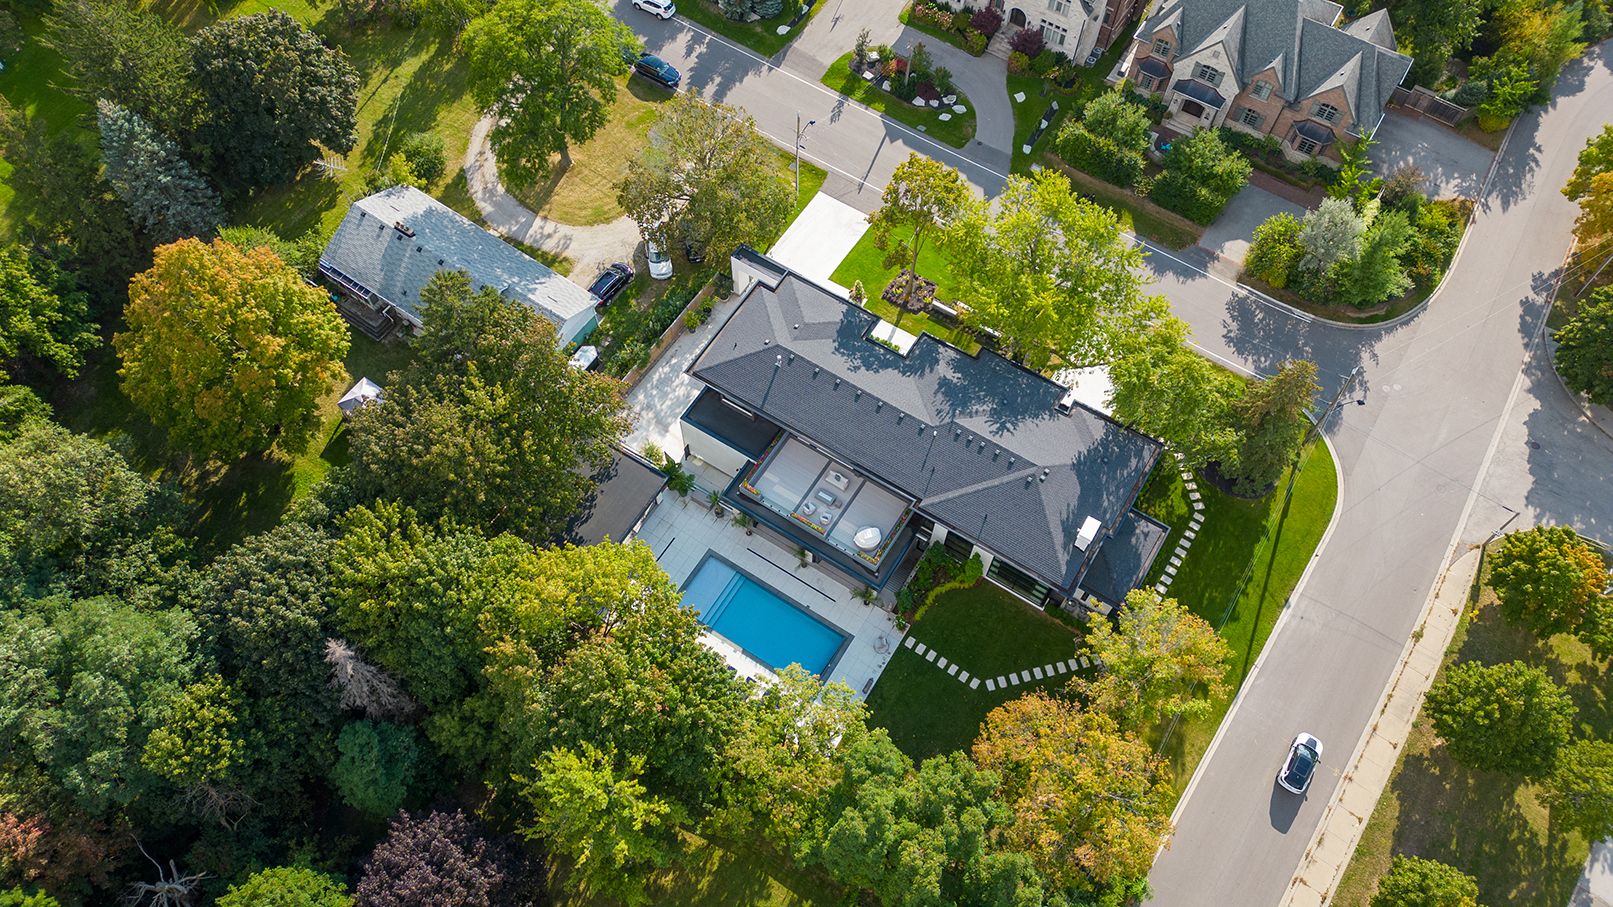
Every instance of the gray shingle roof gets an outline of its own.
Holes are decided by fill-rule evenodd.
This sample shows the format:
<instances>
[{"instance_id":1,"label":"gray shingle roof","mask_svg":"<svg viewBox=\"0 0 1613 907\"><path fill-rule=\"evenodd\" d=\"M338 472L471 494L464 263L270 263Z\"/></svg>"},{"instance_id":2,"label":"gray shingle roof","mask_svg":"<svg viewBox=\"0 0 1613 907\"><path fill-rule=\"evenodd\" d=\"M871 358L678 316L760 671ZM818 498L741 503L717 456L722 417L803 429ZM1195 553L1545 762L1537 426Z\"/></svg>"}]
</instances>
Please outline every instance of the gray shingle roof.
<instances>
[{"instance_id":1,"label":"gray shingle roof","mask_svg":"<svg viewBox=\"0 0 1613 907\"><path fill-rule=\"evenodd\" d=\"M1107 540L1099 551L1081 583L1082 588L1113 605L1123 604L1127 594L1137 587L1157 557L1169 533L1169 527L1133 508L1127 515L1113 537Z\"/></svg>"},{"instance_id":2,"label":"gray shingle roof","mask_svg":"<svg viewBox=\"0 0 1613 907\"><path fill-rule=\"evenodd\" d=\"M1338 85L1346 91L1356 124L1375 126L1392 91L1410 68L1411 58L1397 52L1389 17L1374 13L1340 29L1332 27L1342 8L1327 0L1167 0L1137 31L1145 39L1168 26L1176 27L1177 45L1184 54L1218 43L1225 45L1240 86L1275 62L1278 69L1277 95L1289 103L1302 101Z\"/></svg>"},{"instance_id":3,"label":"gray shingle roof","mask_svg":"<svg viewBox=\"0 0 1613 907\"><path fill-rule=\"evenodd\" d=\"M594 305L587 291L418 190L407 186L396 186L353 203L320 259L392 304L419 318L419 291L441 270L464 270L470 274L475 288L490 284L507 298L525 303L559 326ZM415 233L411 237L393 227L400 222Z\"/></svg>"},{"instance_id":4,"label":"gray shingle roof","mask_svg":"<svg viewBox=\"0 0 1613 907\"><path fill-rule=\"evenodd\" d=\"M1067 389L987 351L975 358L926 334L921 336L905 357L865 337L879 319L791 273L774 290L759 282L693 365L691 373L739 403L820 444L839 457L920 501L917 509L1068 594L1102 543L1078 551L1072 545L1085 518L1096 517L1104 525L1100 539L1117 528L1160 454L1162 444L1082 406L1062 413L1057 406Z\"/></svg>"}]
</instances>

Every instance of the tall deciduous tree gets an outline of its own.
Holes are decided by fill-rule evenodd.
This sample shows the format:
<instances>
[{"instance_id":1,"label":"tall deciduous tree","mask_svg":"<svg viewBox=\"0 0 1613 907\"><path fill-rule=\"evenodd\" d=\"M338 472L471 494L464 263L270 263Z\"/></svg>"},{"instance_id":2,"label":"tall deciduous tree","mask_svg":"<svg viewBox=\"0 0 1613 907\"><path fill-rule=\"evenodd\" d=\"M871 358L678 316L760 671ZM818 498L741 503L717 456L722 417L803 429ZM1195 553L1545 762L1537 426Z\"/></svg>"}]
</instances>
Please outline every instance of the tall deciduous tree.
<instances>
[{"instance_id":1,"label":"tall deciduous tree","mask_svg":"<svg viewBox=\"0 0 1613 907\"><path fill-rule=\"evenodd\" d=\"M1542 639L1564 632L1583 633L1592 629L1598 615L1594 604L1606 582L1606 568L1601 558L1569 527L1539 526L1507 535L1492 558L1489 579L1498 596L1503 616L1511 623L1524 625Z\"/></svg>"},{"instance_id":2,"label":"tall deciduous tree","mask_svg":"<svg viewBox=\"0 0 1613 907\"><path fill-rule=\"evenodd\" d=\"M506 0L472 21L459 38L470 65L469 87L475 99L496 121L490 136L503 181L520 188L549 173L549 157L558 153L562 169L570 167L569 145L586 141L606 124L617 90L616 79L629 73L626 55L642 46L630 29L590 0Z\"/></svg>"},{"instance_id":3,"label":"tall deciduous tree","mask_svg":"<svg viewBox=\"0 0 1613 907\"><path fill-rule=\"evenodd\" d=\"M390 383L385 400L361 408L351 422L354 485L362 494L405 502L429 520L445 515L492 535L507 530L532 541L547 541L576 511L590 481L578 465L601 466L628 425L619 383L597 374L571 368L555 343L553 325L521 303L502 298L494 286L474 294L464 273L443 272L421 292L427 338L444 327L442 343L423 338L419 362Z\"/></svg>"},{"instance_id":4,"label":"tall deciduous tree","mask_svg":"<svg viewBox=\"0 0 1613 907\"><path fill-rule=\"evenodd\" d=\"M326 293L307 284L267 249L241 250L219 239L208 245L191 238L159 249L154 267L134 279L125 316L129 330L113 338L122 362L123 389L154 421L168 429L176 441L200 456L227 460L268 448L278 433L292 449L305 443L320 420L316 403L342 374L341 360L349 346L347 329Z\"/></svg>"},{"instance_id":5,"label":"tall deciduous tree","mask_svg":"<svg viewBox=\"0 0 1613 907\"><path fill-rule=\"evenodd\" d=\"M575 889L592 896L604 896L632 906L649 902L644 887L649 871L667 866L675 852L677 825L687 817L680 807L667 799L649 794L636 777L642 768L643 756L620 759L584 743L579 750L556 749L546 752L533 766L534 778L517 778L534 810L535 822L525 833L530 837L541 837L578 864L568 880Z\"/></svg>"},{"instance_id":6,"label":"tall deciduous tree","mask_svg":"<svg viewBox=\"0 0 1613 907\"><path fill-rule=\"evenodd\" d=\"M1186 458L1186 464L1193 469L1234 456L1239 438L1231 411L1244 389L1244 381L1186 347L1187 324L1169 315L1153 327L1120 342L1121 355L1108 367L1113 390L1109 402L1116 419L1165 440Z\"/></svg>"},{"instance_id":7,"label":"tall deciduous tree","mask_svg":"<svg viewBox=\"0 0 1613 907\"><path fill-rule=\"evenodd\" d=\"M742 242L758 247L782 230L792 209L790 185L778 175L778 155L771 142L756 129L754 120L740 109L703 100L697 90L677 96L662 108L659 119L640 154L629 162L625 178L616 185L618 202L660 247L669 249L681 234L704 241L710 253L723 259Z\"/></svg>"},{"instance_id":8,"label":"tall deciduous tree","mask_svg":"<svg viewBox=\"0 0 1613 907\"><path fill-rule=\"evenodd\" d=\"M1035 861L1038 869L1059 887L1083 889L1145 877L1155 854L1173 830L1169 819L1173 798L1162 761L1140 737L1124 731L1109 717L1036 692L1001 706L988 715L972 751L977 764L1003 778L1002 797L1016 815L1005 834Z\"/></svg>"},{"instance_id":9,"label":"tall deciduous tree","mask_svg":"<svg viewBox=\"0 0 1613 907\"><path fill-rule=\"evenodd\" d=\"M1366 308L1399 296L1411 288L1412 281L1403 268L1400 257L1415 237L1405 212L1390 211L1379 214L1364 234L1359 256L1340 263L1336 273L1338 303Z\"/></svg>"},{"instance_id":10,"label":"tall deciduous tree","mask_svg":"<svg viewBox=\"0 0 1613 907\"><path fill-rule=\"evenodd\" d=\"M377 816L391 816L402 804L419 758L413 729L384 722L373 722L367 719L347 724L336 741L341 754L329 775L337 791L348 805Z\"/></svg>"},{"instance_id":11,"label":"tall deciduous tree","mask_svg":"<svg viewBox=\"0 0 1613 907\"><path fill-rule=\"evenodd\" d=\"M1583 262L1601 262L1592 276L1593 281L1613 260L1613 172L1600 172L1589 177L1583 191L1577 196L1580 206L1580 212L1575 222L1574 232L1580 248L1579 253Z\"/></svg>"},{"instance_id":12,"label":"tall deciduous tree","mask_svg":"<svg viewBox=\"0 0 1613 907\"><path fill-rule=\"evenodd\" d=\"M238 703L221 677L212 674L187 687L168 702L169 716L167 722L151 731L141 755L141 762L144 767L174 784L186 788L224 779L240 754L242 744L237 733Z\"/></svg>"},{"instance_id":13,"label":"tall deciduous tree","mask_svg":"<svg viewBox=\"0 0 1613 907\"><path fill-rule=\"evenodd\" d=\"M365 862L354 900L357 907L513 907L531 903L531 887L542 882L542 865L526 857L509 837L491 835L479 821L456 812L435 811L423 814L401 813L391 820L389 833Z\"/></svg>"},{"instance_id":14,"label":"tall deciduous tree","mask_svg":"<svg viewBox=\"0 0 1613 907\"><path fill-rule=\"evenodd\" d=\"M182 156L178 145L158 133L138 115L104 99L98 103L98 125L107 178L122 198L130 216L144 225L157 244L166 244L185 237L211 238L224 218L217 194Z\"/></svg>"},{"instance_id":15,"label":"tall deciduous tree","mask_svg":"<svg viewBox=\"0 0 1613 907\"><path fill-rule=\"evenodd\" d=\"M1427 693L1426 708L1453 759L1472 769L1543 778L1555 768L1559 751L1568 744L1576 708L1566 693L1543 670L1518 661L1491 666L1469 661L1455 666Z\"/></svg>"},{"instance_id":16,"label":"tall deciduous tree","mask_svg":"<svg viewBox=\"0 0 1613 907\"><path fill-rule=\"evenodd\" d=\"M128 109L166 133L178 134L189 128L195 102L190 49L182 32L153 10L115 0L59 0L46 20L45 41L61 55L67 78L62 81L65 90L93 103L103 99Z\"/></svg>"},{"instance_id":17,"label":"tall deciduous tree","mask_svg":"<svg viewBox=\"0 0 1613 907\"><path fill-rule=\"evenodd\" d=\"M999 332L1009 354L1039 368L1056 355L1072 366L1100 365L1113 359L1119 338L1159 321L1169 311L1161 298L1145 296L1139 270L1143 255L1123 233L1114 213L1076 197L1066 177L1045 171L1032 181L1013 176L996 204L974 200L948 231L946 241L972 311L966 316L971 323Z\"/></svg>"},{"instance_id":18,"label":"tall deciduous tree","mask_svg":"<svg viewBox=\"0 0 1613 907\"><path fill-rule=\"evenodd\" d=\"M252 187L287 182L319 154L315 143L342 154L351 150L356 142L358 75L342 50L329 48L290 15L278 10L226 19L200 31L193 40L193 61L203 104L195 141L215 165L224 167Z\"/></svg>"},{"instance_id":19,"label":"tall deciduous tree","mask_svg":"<svg viewBox=\"0 0 1613 907\"><path fill-rule=\"evenodd\" d=\"M1557 369L1569 387L1585 394L1595 403L1606 406L1613 403L1613 288L1601 288L1581 302L1576 317L1554 334L1559 345L1554 357Z\"/></svg>"},{"instance_id":20,"label":"tall deciduous tree","mask_svg":"<svg viewBox=\"0 0 1613 907\"><path fill-rule=\"evenodd\" d=\"M1308 360L1288 360L1270 377L1249 380L1244 397L1235 405L1236 423L1240 437L1235 462L1222 462L1222 474L1233 482L1234 490L1243 495L1257 494L1275 483L1292 461L1310 423L1305 415L1319 389L1315 379L1318 367Z\"/></svg>"},{"instance_id":21,"label":"tall deciduous tree","mask_svg":"<svg viewBox=\"0 0 1613 907\"><path fill-rule=\"evenodd\" d=\"M1377 890L1370 901L1370 907L1475 907L1478 890L1477 881L1453 867L1436 861L1397 854L1389 871L1379 880Z\"/></svg>"},{"instance_id":22,"label":"tall deciduous tree","mask_svg":"<svg viewBox=\"0 0 1613 907\"><path fill-rule=\"evenodd\" d=\"M1579 152L1577 165L1570 178L1561 191L1568 199L1578 201L1590 190L1590 182L1598 174L1613 172L1613 124L1603 126L1602 131L1586 140L1586 147Z\"/></svg>"},{"instance_id":23,"label":"tall deciduous tree","mask_svg":"<svg viewBox=\"0 0 1613 907\"><path fill-rule=\"evenodd\" d=\"M0 249L0 365L15 372L33 364L47 364L65 376L74 377L83 363L83 354L100 342L89 319L87 295L80 290L74 275L62 271L48 258L17 246Z\"/></svg>"},{"instance_id":24,"label":"tall deciduous tree","mask_svg":"<svg viewBox=\"0 0 1613 907\"><path fill-rule=\"evenodd\" d=\"M1277 289L1285 286L1293 269L1305 253L1301 240L1302 224L1286 211L1269 218L1257 227L1244 262L1244 269Z\"/></svg>"},{"instance_id":25,"label":"tall deciduous tree","mask_svg":"<svg viewBox=\"0 0 1613 907\"><path fill-rule=\"evenodd\" d=\"M932 233L948 228L964 211L971 197L967 184L956 170L913 151L907 160L897 166L883 192L881 208L868 218L882 249L887 247L893 230L912 231L912 241L899 240L887 257L887 264L909 269L909 278L901 293L904 302L912 299L915 278L924 241Z\"/></svg>"},{"instance_id":26,"label":"tall deciduous tree","mask_svg":"<svg viewBox=\"0 0 1613 907\"><path fill-rule=\"evenodd\" d=\"M1104 666L1103 672L1094 682L1075 681L1091 699L1092 707L1107 713L1126 726L1146 728L1163 717L1205 714L1213 700L1227 692L1223 680L1232 651L1207 623L1172 599L1164 599L1152 589L1132 590L1120 615L1118 629L1105 621L1096 622L1086 639L1085 650Z\"/></svg>"},{"instance_id":27,"label":"tall deciduous tree","mask_svg":"<svg viewBox=\"0 0 1613 907\"><path fill-rule=\"evenodd\" d=\"M1588 841L1604 840L1613 835L1613 744L1597 739L1582 739L1560 751L1557 768L1546 783L1546 793L1542 799L1551 811L1551 818L1554 824L1579 830Z\"/></svg>"},{"instance_id":28,"label":"tall deciduous tree","mask_svg":"<svg viewBox=\"0 0 1613 907\"><path fill-rule=\"evenodd\" d=\"M1406 29L1416 59L1408 76L1414 83L1432 87L1442 78L1444 65L1453 52L1466 51L1479 30L1483 5L1479 0L1408 0L1399 6L1396 30Z\"/></svg>"}]
</instances>

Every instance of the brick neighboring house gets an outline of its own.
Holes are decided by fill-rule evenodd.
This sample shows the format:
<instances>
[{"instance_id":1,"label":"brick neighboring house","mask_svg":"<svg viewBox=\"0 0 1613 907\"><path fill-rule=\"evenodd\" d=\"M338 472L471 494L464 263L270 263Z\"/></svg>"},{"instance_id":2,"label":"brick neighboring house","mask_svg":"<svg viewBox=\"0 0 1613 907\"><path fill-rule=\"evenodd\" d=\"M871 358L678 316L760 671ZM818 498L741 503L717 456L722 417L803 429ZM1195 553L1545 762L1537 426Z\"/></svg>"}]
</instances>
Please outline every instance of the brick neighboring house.
<instances>
[{"instance_id":1,"label":"brick neighboring house","mask_svg":"<svg viewBox=\"0 0 1613 907\"><path fill-rule=\"evenodd\" d=\"M1139 27L1122 71L1139 92L1161 96L1170 108L1163 129L1178 133L1224 125L1245 132L1277 136L1290 160L1318 159L1336 165L1339 141L1380 125L1386 102L1411 67L1412 58L1399 52L1386 10L1377 11L1338 28L1342 7L1327 0L1168 0Z\"/></svg>"}]
</instances>

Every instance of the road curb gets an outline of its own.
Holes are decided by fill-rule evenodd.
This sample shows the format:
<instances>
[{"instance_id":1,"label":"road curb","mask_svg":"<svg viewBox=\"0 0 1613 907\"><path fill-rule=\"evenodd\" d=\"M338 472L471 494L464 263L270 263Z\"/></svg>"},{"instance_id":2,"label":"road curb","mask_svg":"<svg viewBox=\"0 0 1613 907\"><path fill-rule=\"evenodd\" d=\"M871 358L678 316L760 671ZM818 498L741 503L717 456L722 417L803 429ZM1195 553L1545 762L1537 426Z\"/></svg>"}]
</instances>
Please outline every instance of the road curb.
<instances>
[{"instance_id":1,"label":"road curb","mask_svg":"<svg viewBox=\"0 0 1613 907\"><path fill-rule=\"evenodd\" d=\"M1475 547L1445 569L1425 603L1417 630L1409 637L1396 668L1375 709L1373 723L1365 729L1283 899L1281 907L1323 907L1328 904L1355 851L1367 823L1389 781L1420 710L1423 699L1443 663L1482 560L1483 549Z\"/></svg>"},{"instance_id":2,"label":"road curb","mask_svg":"<svg viewBox=\"0 0 1613 907\"><path fill-rule=\"evenodd\" d=\"M1551 305L1548 309L1548 318L1542 320L1540 330L1540 339L1547 354L1551 371L1565 393L1569 396L1591 426L1613 441L1613 432L1601 424L1589 407L1586 398L1581 394L1570 389L1556 367L1555 356L1557 345L1547 324L1551 309L1555 306L1556 296L1561 287L1561 275L1572 259L1574 248L1572 243L1559 270L1559 279L1554 285Z\"/></svg>"}]
</instances>

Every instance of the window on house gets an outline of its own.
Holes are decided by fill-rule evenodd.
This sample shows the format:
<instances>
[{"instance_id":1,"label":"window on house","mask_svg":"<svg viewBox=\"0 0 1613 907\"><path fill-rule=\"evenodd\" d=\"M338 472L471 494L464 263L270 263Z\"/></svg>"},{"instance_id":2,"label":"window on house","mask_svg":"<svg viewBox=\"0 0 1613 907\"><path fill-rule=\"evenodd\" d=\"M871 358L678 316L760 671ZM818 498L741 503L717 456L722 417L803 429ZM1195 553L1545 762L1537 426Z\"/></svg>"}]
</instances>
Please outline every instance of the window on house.
<instances>
[{"instance_id":1,"label":"window on house","mask_svg":"<svg viewBox=\"0 0 1613 907\"><path fill-rule=\"evenodd\" d=\"M987 570L987 575L1001 584L1039 605L1045 605L1052 591L1049 587L998 557L993 559Z\"/></svg>"},{"instance_id":2,"label":"window on house","mask_svg":"<svg viewBox=\"0 0 1613 907\"><path fill-rule=\"evenodd\" d=\"M1049 0L1048 5L1048 9L1058 14L1064 14L1068 12L1069 6L1067 0Z\"/></svg>"},{"instance_id":3,"label":"window on house","mask_svg":"<svg viewBox=\"0 0 1613 907\"><path fill-rule=\"evenodd\" d=\"M1315 117L1328 122L1334 122L1340 112L1334 105L1325 104L1318 104L1313 113Z\"/></svg>"},{"instance_id":4,"label":"window on house","mask_svg":"<svg viewBox=\"0 0 1613 907\"><path fill-rule=\"evenodd\" d=\"M1261 129L1265 118L1263 114L1253 109L1245 107L1241 111L1239 121L1245 125L1255 129Z\"/></svg>"},{"instance_id":5,"label":"window on house","mask_svg":"<svg viewBox=\"0 0 1613 907\"><path fill-rule=\"evenodd\" d=\"M1218 70L1210 66L1201 63L1195 70L1195 79L1204 82L1213 86L1218 86L1223 74Z\"/></svg>"},{"instance_id":6,"label":"window on house","mask_svg":"<svg viewBox=\"0 0 1613 907\"><path fill-rule=\"evenodd\" d=\"M1145 91L1151 91L1155 89L1157 82L1155 77L1145 74L1140 74L1137 79L1138 87Z\"/></svg>"},{"instance_id":7,"label":"window on house","mask_svg":"<svg viewBox=\"0 0 1613 907\"><path fill-rule=\"evenodd\" d=\"M1161 58L1168 58L1173 47L1169 41L1162 39L1156 39L1153 44L1152 51L1152 55Z\"/></svg>"},{"instance_id":8,"label":"window on house","mask_svg":"<svg viewBox=\"0 0 1613 907\"><path fill-rule=\"evenodd\" d=\"M1306 155L1314 155L1319 149L1319 144L1313 140L1303 137L1299 137L1294 146L1299 153Z\"/></svg>"},{"instance_id":9,"label":"window on house","mask_svg":"<svg viewBox=\"0 0 1613 907\"><path fill-rule=\"evenodd\" d=\"M1273 88L1272 84L1263 80L1255 82L1251 89L1252 96L1259 100L1265 100L1270 97Z\"/></svg>"},{"instance_id":10,"label":"window on house","mask_svg":"<svg viewBox=\"0 0 1613 907\"><path fill-rule=\"evenodd\" d=\"M966 562L973 553L974 545L961 535L954 533L949 533L943 543L944 551L953 558L961 562Z\"/></svg>"},{"instance_id":11,"label":"window on house","mask_svg":"<svg viewBox=\"0 0 1613 907\"><path fill-rule=\"evenodd\" d=\"M1040 29L1046 44L1052 46L1061 46L1065 44L1066 38L1066 30L1062 27L1043 20Z\"/></svg>"}]
</instances>

